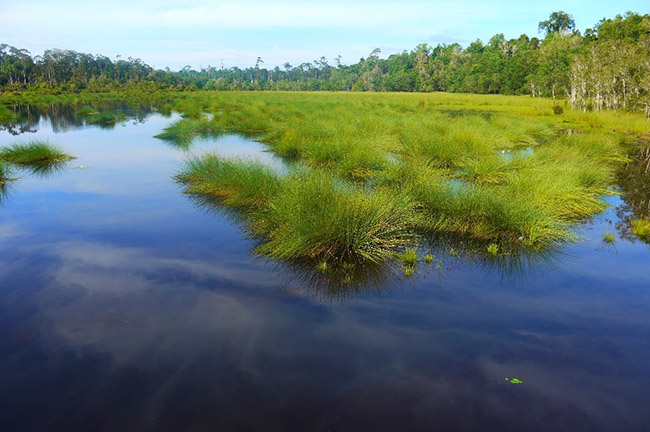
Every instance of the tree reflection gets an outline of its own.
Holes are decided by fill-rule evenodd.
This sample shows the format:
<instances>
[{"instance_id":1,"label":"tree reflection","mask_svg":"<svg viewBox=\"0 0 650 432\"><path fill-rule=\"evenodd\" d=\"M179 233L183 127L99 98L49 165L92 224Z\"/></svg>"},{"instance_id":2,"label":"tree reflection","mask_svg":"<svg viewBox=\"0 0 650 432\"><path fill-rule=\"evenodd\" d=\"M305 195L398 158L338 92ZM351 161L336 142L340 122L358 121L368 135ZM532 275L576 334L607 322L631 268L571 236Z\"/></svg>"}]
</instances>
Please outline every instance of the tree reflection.
<instances>
[{"instance_id":1,"label":"tree reflection","mask_svg":"<svg viewBox=\"0 0 650 432\"><path fill-rule=\"evenodd\" d=\"M616 227L622 237L633 241L639 239L632 232L632 221L640 219L650 220L650 147L646 146L642 146L633 152L630 156L629 162L625 164L617 174L618 183L620 187L621 197L623 204L617 207L616 212L620 220L617 224Z\"/></svg>"}]
</instances>

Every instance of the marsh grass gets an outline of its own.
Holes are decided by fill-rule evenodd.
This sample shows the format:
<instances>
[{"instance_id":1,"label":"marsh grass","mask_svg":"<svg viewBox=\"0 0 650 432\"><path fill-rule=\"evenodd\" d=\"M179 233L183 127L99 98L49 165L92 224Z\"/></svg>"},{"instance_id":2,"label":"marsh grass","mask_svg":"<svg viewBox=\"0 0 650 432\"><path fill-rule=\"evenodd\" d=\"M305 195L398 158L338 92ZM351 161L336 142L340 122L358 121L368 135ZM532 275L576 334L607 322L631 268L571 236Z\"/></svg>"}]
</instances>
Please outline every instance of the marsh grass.
<instances>
[{"instance_id":1,"label":"marsh grass","mask_svg":"<svg viewBox=\"0 0 650 432\"><path fill-rule=\"evenodd\" d=\"M6 162L22 166L35 166L59 163L74 159L74 158L46 141L39 140L35 140L27 143L19 144L4 148L0 152L0 159Z\"/></svg>"},{"instance_id":2,"label":"marsh grass","mask_svg":"<svg viewBox=\"0 0 650 432\"><path fill-rule=\"evenodd\" d=\"M97 110L91 106L89 105L85 105L76 109L75 112L78 116L86 118L89 117L93 116L98 114Z\"/></svg>"},{"instance_id":3,"label":"marsh grass","mask_svg":"<svg viewBox=\"0 0 650 432\"><path fill-rule=\"evenodd\" d=\"M118 123L125 122L127 118L126 114L107 111L91 114L87 116L87 120L89 124L107 127L111 127Z\"/></svg>"},{"instance_id":4,"label":"marsh grass","mask_svg":"<svg viewBox=\"0 0 650 432\"><path fill-rule=\"evenodd\" d=\"M605 232L603 236L603 240L606 244L607 243L611 244L615 242L616 238L615 234L611 232Z\"/></svg>"},{"instance_id":5,"label":"marsh grass","mask_svg":"<svg viewBox=\"0 0 650 432\"><path fill-rule=\"evenodd\" d=\"M3 121L15 119L15 115L14 111L3 105L0 105L0 121Z\"/></svg>"},{"instance_id":6,"label":"marsh grass","mask_svg":"<svg viewBox=\"0 0 650 432\"><path fill-rule=\"evenodd\" d=\"M603 196L611 193L616 167L626 160L623 142L627 139L613 129L637 134L644 129L636 117L569 113L553 115L550 103L521 98L439 94L419 95L390 94L266 93L197 94L193 109L186 99L173 109L193 113L197 108L213 112L212 120L186 118L166 129L167 138L186 142L204 131L233 131L253 133L276 154L296 161L296 165L308 168L274 181L263 199L252 198L251 230L264 241L257 251L272 257L287 260L314 259L331 266L333 261L378 261L396 257L419 237L450 236L471 244L480 256L495 245L499 257L523 250L543 251L577 239L573 225L606 209ZM185 178L188 192L221 195L223 204L238 207L249 192L232 182L226 189L219 176L248 178L250 168L247 164L213 167L223 174L188 175L197 161L190 161ZM254 186L250 196L260 195Z\"/></svg>"},{"instance_id":7,"label":"marsh grass","mask_svg":"<svg viewBox=\"0 0 650 432\"><path fill-rule=\"evenodd\" d=\"M13 172L9 164L4 161L0 158L0 187L4 186L9 182L13 180L12 176Z\"/></svg>"},{"instance_id":8,"label":"marsh grass","mask_svg":"<svg viewBox=\"0 0 650 432\"><path fill-rule=\"evenodd\" d=\"M631 225L632 229L631 232L636 236L642 240L646 242L650 242L650 220L640 219L631 221Z\"/></svg>"},{"instance_id":9,"label":"marsh grass","mask_svg":"<svg viewBox=\"0 0 650 432\"><path fill-rule=\"evenodd\" d=\"M260 252L284 260L314 260L311 269L322 263L332 268L338 262L391 259L422 237L449 237L472 246L466 249L454 245L454 250L485 256L488 245L498 245L498 259L524 251L547 251L577 238L574 225L606 209L603 196L611 193L616 167L626 160L624 143L648 131L648 125L643 116L614 112L586 113L569 110L560 115L553 114L551 100L522 97L448 94L398 94L204 92L169 95L161 112L179 111L184 117L157 136L186 149L195 137L231 131L255 135L256 139L267 144L274 154L293 159L299 170L281 178L260 166L240 161L224 161L213 155L191 160L180 177L189 192L215 197L221 205L243 213L252 234L261 239ZM382 204L398 215L394 217L379 208ZM79 102L86 102L94 96L78 95ZM213 114L209 120L203 113Z\"/></svg>"},{"instance_id":10,"label":"marsh grass","mask_svg":"<svg viewBox=\"0 0 650 432\"><path fill-rule=\"evenodd\" d=\"M211 122L204 118L187 118L176 121L162 131L162 132L154 137L171 143L183 149L189 149L193 139L199 137L207 137L218 133L219 129L216 124Z\"/></svg>"}]
</instances>

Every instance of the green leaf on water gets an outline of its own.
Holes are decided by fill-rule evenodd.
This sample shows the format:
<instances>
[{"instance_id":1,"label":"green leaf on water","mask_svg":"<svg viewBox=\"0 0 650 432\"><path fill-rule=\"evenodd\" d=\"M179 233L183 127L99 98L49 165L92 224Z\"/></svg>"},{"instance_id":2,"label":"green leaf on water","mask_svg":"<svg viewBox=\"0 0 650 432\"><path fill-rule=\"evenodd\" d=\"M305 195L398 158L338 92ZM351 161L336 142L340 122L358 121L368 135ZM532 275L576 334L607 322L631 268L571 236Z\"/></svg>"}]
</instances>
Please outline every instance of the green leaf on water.
<instances>
[{"instance_id":1,"label":"green leaf on water","mask_svg":"<svg viewBox=\"0 0 650 432\"><path fill-rule=\"evenodd\" d=\"M524 382L517 378L510 378L506 377L505 380L510 383L513 384L524 384L522 383Z\"/></svg>"}]
</instances>

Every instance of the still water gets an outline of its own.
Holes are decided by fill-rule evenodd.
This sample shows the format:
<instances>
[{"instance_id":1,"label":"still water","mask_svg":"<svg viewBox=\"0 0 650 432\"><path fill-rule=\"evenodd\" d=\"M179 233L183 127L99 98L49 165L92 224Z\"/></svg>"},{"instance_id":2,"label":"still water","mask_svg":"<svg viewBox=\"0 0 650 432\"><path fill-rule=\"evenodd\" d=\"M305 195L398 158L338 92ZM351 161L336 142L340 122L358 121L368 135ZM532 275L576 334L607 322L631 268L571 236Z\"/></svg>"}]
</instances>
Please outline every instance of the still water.
<instances>
[{"instance_id":1,"label":"still water","mask_svg":"<svg viewBox=\"0 0 650 432\"><path fill-rule=\"evenodd\" d=\"M610 209L577 229L584 239L550 256L514 269L461 257L440 256L431 268L421 263L414 277L406 278L396 271L363 286L327 288L294 269L252 255L255 244L234 216L193 203L172 178L188 157L207 151L258 158L282 170L282 162L251 140L234 135L198 142L187 152L152 137L178 117L164 117L144 108L130 113L129 120L110 129L87 125L62 106L53 112L32 113L29 122L0 130L0 146L42 137L78 158L47 177L18 171L0 210L0 431L146 431L150 430L189 431L289 431L438 430L551 431L650 430L650 247L625 233L626 203L619 197L609 197ZM618 234L614 244L605 244L601 238L607 230ZM517 378L522 384L511 384L506 378Z\"/></svg>"}]
</instances>

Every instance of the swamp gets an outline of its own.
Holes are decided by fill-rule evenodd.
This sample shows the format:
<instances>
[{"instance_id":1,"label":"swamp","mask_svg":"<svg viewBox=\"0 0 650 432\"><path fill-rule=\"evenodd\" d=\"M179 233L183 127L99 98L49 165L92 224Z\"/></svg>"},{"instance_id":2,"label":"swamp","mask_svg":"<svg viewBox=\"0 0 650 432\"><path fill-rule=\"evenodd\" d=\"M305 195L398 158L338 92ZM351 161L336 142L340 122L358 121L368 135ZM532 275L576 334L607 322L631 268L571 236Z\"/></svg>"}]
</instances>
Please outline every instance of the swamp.
<instances>
[{"instance_id":1,"label":"swamp","mask_svg":"<svg viewBox=\"0 0 650 432\"><path fill-rule=\"evenodd\" d=\"M0 98L0 343L3 384L0 388L0 423L8 430L339 430L460 430L593 431L650 429L650 268L650 123L641 112L559 110L550 98L437 93L232 92L206 91L17 96Z\"/></svg>"}]
</instances>

